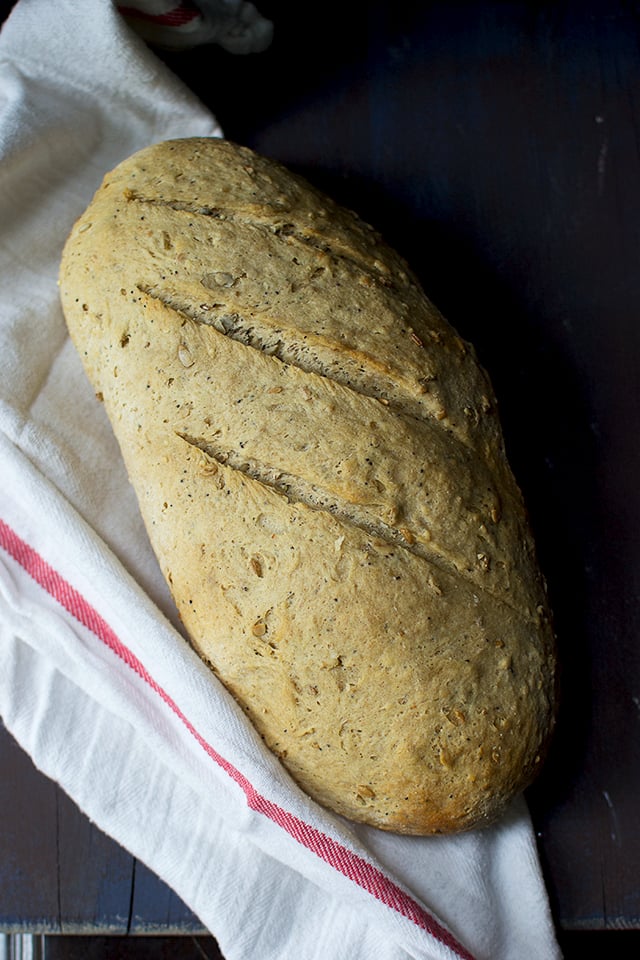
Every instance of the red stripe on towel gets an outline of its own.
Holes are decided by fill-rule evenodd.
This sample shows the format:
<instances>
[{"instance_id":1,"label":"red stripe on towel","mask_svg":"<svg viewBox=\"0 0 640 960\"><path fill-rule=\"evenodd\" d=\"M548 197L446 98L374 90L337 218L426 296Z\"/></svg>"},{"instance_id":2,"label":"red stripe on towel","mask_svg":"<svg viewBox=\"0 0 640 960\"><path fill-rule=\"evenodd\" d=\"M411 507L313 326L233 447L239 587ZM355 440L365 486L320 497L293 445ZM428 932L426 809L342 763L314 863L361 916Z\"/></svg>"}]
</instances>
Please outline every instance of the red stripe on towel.
<instances>
[{"instance_id":1,"label":"red stripe on towel","mask_svg":"<svg viewBox=\"0 0 640 960\"><path fill-rule=\"evenodd\" d=\"M150 13L134 6L122 5L118 4L118 11L125 17L142 20L148 22L161 26L178 27L183 26L195 19L201 17L200 11L189 3L181 3L164 13Z\"/></svg>"},{"instance_id":2,"label":"red stripe on towel","mask_svg":"<svg viewBox=\"0 0 640 960\"><path fill-rule=\"evenodd\" d=\"M0 518L0 545L46 592L115 653L157 694L181 721L211 759L226 772L243 791L250 808L268 818L284 830L295 840L379 901L409 920L456 954L462 960L474 960L473 956L432 916L376 867L333 839L260 794L247 778L208 743L165 690L154 680L142 663L118 637L110 626L85 598L7 524Z\"/></svg>"}]
</instances>

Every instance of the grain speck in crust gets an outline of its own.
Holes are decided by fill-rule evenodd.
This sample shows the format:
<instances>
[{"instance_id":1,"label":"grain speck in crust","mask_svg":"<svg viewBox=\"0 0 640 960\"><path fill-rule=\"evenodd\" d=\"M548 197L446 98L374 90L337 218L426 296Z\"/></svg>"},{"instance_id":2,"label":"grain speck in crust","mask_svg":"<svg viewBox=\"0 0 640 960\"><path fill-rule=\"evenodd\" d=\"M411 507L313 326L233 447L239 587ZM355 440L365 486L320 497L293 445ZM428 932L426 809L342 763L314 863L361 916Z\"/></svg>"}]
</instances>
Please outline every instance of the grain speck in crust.
<instances>
[{"instance_id":1,"label":"grain speck in crust","mask_svg":"<svg viewBox=\"0 0 640 960\"><path fill-rule=\"evenodd\" d=\"M544 759L555 715L555 656L550 614L521 495L506 459L492 388L474 353L428 300L405 263L370 227L276 163L222 139L187 139L155 144L110 171L66 243L60 274L62 303L71 336L113 425L151 540L194 648L236 698L269 747L308 794L334 812L387 830L417 834L461 831L491 823L536 775Z\"/></svg>"}]
</instances>

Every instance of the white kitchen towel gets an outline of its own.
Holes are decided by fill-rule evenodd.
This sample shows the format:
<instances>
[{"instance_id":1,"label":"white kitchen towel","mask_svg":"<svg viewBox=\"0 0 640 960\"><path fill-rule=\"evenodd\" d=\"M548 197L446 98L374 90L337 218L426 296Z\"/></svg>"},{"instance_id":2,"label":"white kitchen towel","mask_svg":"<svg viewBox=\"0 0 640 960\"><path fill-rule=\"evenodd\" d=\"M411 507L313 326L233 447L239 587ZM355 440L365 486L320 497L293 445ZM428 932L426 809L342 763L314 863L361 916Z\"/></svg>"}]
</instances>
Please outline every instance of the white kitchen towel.
<instances>
[{"instance_id":1,"label":"white kitchen towel","mask_svg":"<svg viewBox=\"0 0 640 960\"><path fill-rule=\"evenodd\" d=\"M108 169L141 146L169 137L222 134L214 118L128 27L111 0L20 0L0 36L0 504L0 716L40 770L61 785L94 822L173 887L217 939L226 960L407 960L461 960L557 960L559 954L527 807L521 798L497 826L457 837L408 838L354 825L311 803L266 750L239 709L187 645L150 547L112 433L69 341L58 300L57 269L66 235Z\"/></svg>"}]
</instances>

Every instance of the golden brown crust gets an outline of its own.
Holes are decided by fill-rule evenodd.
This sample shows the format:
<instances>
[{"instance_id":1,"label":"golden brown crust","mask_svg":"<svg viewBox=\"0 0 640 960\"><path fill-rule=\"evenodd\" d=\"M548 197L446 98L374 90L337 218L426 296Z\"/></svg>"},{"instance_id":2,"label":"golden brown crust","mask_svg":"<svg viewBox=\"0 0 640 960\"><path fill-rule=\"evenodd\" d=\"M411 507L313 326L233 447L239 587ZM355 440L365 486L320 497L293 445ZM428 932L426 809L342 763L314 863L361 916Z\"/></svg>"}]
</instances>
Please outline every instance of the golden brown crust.
<instances>
[{"instance_id":1,"label":"golden brown crust","mask_svg":"<svg viewBox=\"0 0 640 960\"><path fill-rule=\"evenodd\" d=\"M450 832L490 822L536 774L554 721L554 645L545 596L521 496L506 461L491 387L474 354L423 295L405 263L369 228L278 165L226 141L193 139L153 145L111 172L69 237L61 269L61 295L70 333L114 426L154 548L194 646L241 704L267 743L310 796L347 817L406 833Z\"/></svg>"}]
</instances>

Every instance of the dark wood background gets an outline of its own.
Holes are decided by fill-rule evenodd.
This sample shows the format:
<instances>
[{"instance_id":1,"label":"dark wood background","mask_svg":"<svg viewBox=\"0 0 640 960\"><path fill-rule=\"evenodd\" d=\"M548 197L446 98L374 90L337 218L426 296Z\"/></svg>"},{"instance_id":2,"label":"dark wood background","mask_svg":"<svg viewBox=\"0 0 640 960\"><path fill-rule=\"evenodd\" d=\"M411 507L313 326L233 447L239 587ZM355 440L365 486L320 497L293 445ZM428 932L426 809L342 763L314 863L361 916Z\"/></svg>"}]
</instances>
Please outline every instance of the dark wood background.
<instances>
[{"instance_id":1,"label":"dark wood background","mask_svg":"<svg viewBox=\"0 0 640 960\"><path fill-rule=\"evenodd\" d=\"M560 934L640 929L640 496L638 492L640 389L640 5L632 3L393 2L298 4L255 0L257 7L276 24L273 45L263 54L237 58L214 46L163 57L214 112L228 137L283 161L362 215L405 255L433 301L476 348L496 387L510 459L527 501L554 608L563 673L563 703L552 756L529 797L552 907ZM87 823L55 787L38 777L5 732L0 730L0 928L50 924L52 931L198 932L198 923L167 889Z\"/></svg>"}]
</instances>

